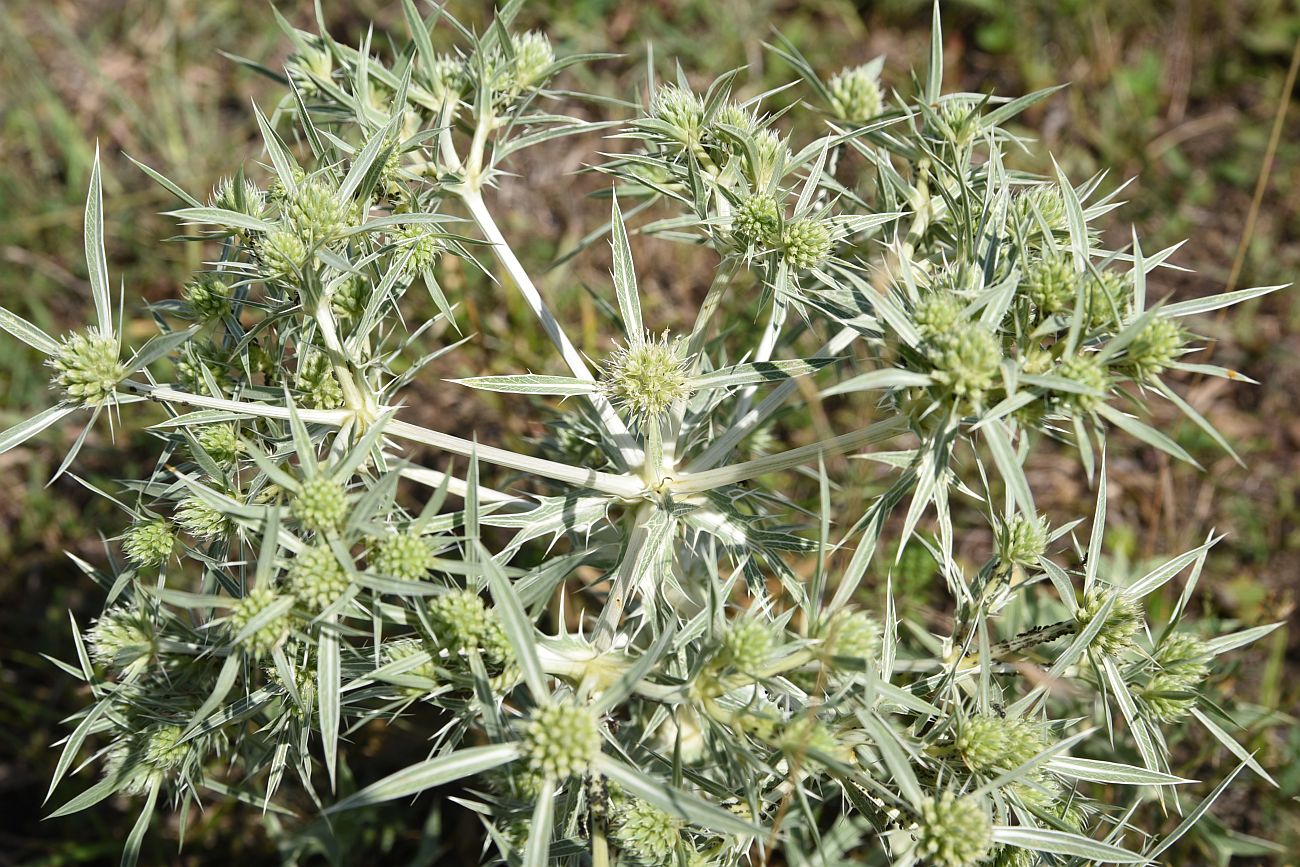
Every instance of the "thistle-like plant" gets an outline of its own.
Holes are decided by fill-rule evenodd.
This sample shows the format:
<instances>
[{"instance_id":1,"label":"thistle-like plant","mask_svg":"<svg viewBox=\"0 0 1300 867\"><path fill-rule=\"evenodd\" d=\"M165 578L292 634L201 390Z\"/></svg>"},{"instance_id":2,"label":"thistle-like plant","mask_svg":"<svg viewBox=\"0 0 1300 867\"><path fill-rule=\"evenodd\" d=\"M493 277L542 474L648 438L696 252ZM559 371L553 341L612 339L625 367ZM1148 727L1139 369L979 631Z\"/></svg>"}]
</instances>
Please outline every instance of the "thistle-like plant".
<instances>
[{"instance_id":1,"label":"thistle-like plant","mask_svg":"<svg viewBox=\"0 0 1300 867\"><path fill-rule=\"evenodd\" d=\"M881 60L823 81L789 42L773 49L801 74L808 102L790 106L786 90L738 100L732 71L698 94L687 80L652 82L634 117L598 123L558 114L574 95L551 89L554 77L584 57L558 57L542 34L511 32L514 2L478 37L439 10L426 19L406 0L407 33L388 56L289 28L288 92L270 120L259 111L269 183L236 174L203 202L156 172L210 264L152 316L162 333L128 354L112 317L97 167L86 209L86 252L98 324L60 340L5 311L0 327L49 357L58 404L0 436L6 450L73 414L147 419L160 445L155 470L108 493L131 521L106 569L83 567L107 592L108 608L76 638L79 664L62 667L87 685L92 702L73 720L51 791L83 763L103 776L55 812L73 813L118 792L143 797L144 809L125 846L131 862L156 808L234 797L274 811L286 787L306 788L327 813L374 806L452 784L488 826L487 858L511 863L740 865L785 848L794 863L888 858L894 864L1152 863L1196 824L1192 818L1161 839L1143 827L1148 802L1202 814L1236 772L1193 809L1169 763L1168 724L1199 724L1258 775L1269 776L1228 734L1222 710L1199 701L1216 658L1269 630L1200 635L1187 610L1214 538L1129 581L1101 569L1106 507L1105 441L1113 430L1191 462L1177 442L1143 420L1151 400L1166 399L1227 450L1231 448L1166 380L1179 372L1240 377L1184 356L1196 349L1187 318L1265 294L1274 286L1173 303L1155 299L1156 279L1176 250L1108 249L1095 224L1119 204L1099 176L1080 184L1013 171L1007 161L1030 143L1005 126L1052 90L1015 99L942 91L938 12L929 67L908 93L884 91ZM516 151L589 131L609 131L628 146L597 167L613 182L608 237L610 334L599 360L580 351L499 229L487 201ZM451 256L504 274L489 292L518 292L558 354L558 372L481 375L429 386L549 399L552 435L530 454L405 422L402 390L463 341L451 339L459 303L438 284L439 262ZM681 333L651 331L639 294L631 239L694 247L715 273L694 319ZM1024 463L1046 438L1070 445L1099 495L1089 534L1039 515ZM889 588L866 580L887 539L919 542L945 579L946 611L905 623ZM340 755L363 726L405 719L426 726L427 752L386 777L350 762L363 786L338 798ZM779 412L838 396L863 421L825 439L794 429L785 447L770 427ZM854 512L832 514L835 455L867 457L880 469ZM954 515L986 522L994 545L983 564L956 558ZM1167 622L1148 623L1143 599L1183 573L1187 581ZM418 443L452 458L442 471L411 463L403 451ZM415 320L407 290L423 285L437 313ZM819 126L810 141L794 141L800 111ZM433 49L438 22L459 42L445 54ZM648 216L630 229L622 207ZM802 471L811 495L787 483Z\"/></svg>"}]
</instances>

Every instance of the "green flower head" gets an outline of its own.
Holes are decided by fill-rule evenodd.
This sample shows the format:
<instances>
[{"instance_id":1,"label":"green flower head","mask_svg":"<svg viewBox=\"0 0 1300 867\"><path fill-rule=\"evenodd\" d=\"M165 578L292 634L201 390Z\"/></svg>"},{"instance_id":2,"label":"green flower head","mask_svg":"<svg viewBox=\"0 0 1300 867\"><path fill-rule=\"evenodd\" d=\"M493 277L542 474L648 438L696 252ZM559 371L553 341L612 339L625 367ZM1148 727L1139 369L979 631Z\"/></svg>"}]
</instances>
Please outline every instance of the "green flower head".
<instances>
[{"instance_id":1,"label":"green flower head","mask_svg":"<svg viewBox=\"0 0 1300 867\"><path fill-rule=\"evenodd\" d=\"M204 322L209 322L221 320L230 313L230 289L225 283L213 275L205 274L186 284L182 289L182 298L186 301L193 313L195 319Z\"/></svg>"},{"instance_id":2,"label":"green flower head","mask_svg":"<svg viewBox=\"0 0 1300 867\"><path fill-rule=\"evenodd\" d=\"M293 514L307 530L321 532L340 529L347 517L349 506L347 495L343 485L323 475L303 481L292 503Z\"/></svg>"},{"instance_id":3,"label":"green flower head","mask_svg":"<svg viewBox=\"0 0 1300 867\"><path fill-rule=\"evenodd\" d=\"M667 867L675 863L674 858L681 838L682 820L644 801L638 799L631 801L617 810L614 817L613 836L620 849L633 857L638 864L643 864L647 867Z\"/></svg>"},{"instance_id":4,"label":"green flower head","mask_svg":"<svg viewBox=\"0 0 1300 867\"><path fill-rule=\"evenodd\" d=\"M998 556L1005 563L1023 566L1032 566L1036 565L1046 549L1049 529L1045 519L1028 517L1017 514L998 528L997 539Z\"/></svg>"},{"instance_id":5,"label":"green flower head","mask_svg":"<svg viewBox=\"0 0 1300 867\"><path fill-rule=\"evenodd\" d=\"M123 551L128 560L138 567L155 567L164 563L172 553L176 539L167 523L163 519L137 520L126 532L123 542Z\"/></svg>"},{"instance_id":6,"label":"green flower head","mask_svg":"<svg viewBox=\"0 0 1300 867\"><path fill-rule=\"evenodd\" d=\"M674 403L691 395L689 371L682 341L670 339L666 332L657 339L647 335L632 340L627 346L618 348L607 361L599 386L603 394L640 424L657 421Z\"/></svg>"},{"instance_id":7,"label":"green flower head","mask_svg":"<svg viewBox=\"0 0 1300 867\"><path fill-rule=\"evenodd\" d=\"M983 805L972 796L960 797L950 790L945 790L935 797L924 802L921 807L917 835L917 850L925 864L935 867L972 867L987 856L992 844L991 820Z\"/></svg>"},{"instance_id":8,"label":"green flower head","mask_svg":"<svg viewBox=\"0 0 1300 867\"><path fill-rule=\"evenodd\" d=\"M47 362L56 370L53 381L64 393L68 400L84 406L100 406L113 397L119 384L128 376L128 370L120 361L118 341L111 336L92 330L71 335L63 340L58 353Z\"/></svg>"},{"instance_id":9,"label":"green flower head","mask_svg":"<svg viewBox=\"0 0 1300 867\"><path fill-rule=\"evenodd\" d=\"M141 613L120 607L108 610L94 623L87 636L91 658L110 668L129 671L142 666L153 655L154 647L153 624Z\"/></svg>"},{"instance_id":10,"label":"green flower head","mask_svg":"<svg viewBox=\"0 0 1300 867\"><path fill-rule=\"evenodd\" d=\"M833 236L829 223L813 218L804 218L786 224L781 239L785 259L794 270L806 270L818 267L830 256L833 246Z\"/></svg>"},{"instance_id":11,"label":"green flower head","mask_svg":"<svg viewBox=\"0 0 1300 867\"><path fill-rule=\"evenodd\" d=\"M257 586L248 591L245 596L235 602L228 617L227 626L232 638L238 638L241 649L256 657L267 655L287 637L292 627L293 619L288 608L268 618L263 616L257 627L241 638L239 636L260 616L283 598L268 586Z\"/></svg>"},{"instance_id":12,"label":"green flower head","mask_svg":"<svg viewBox=\"0 0 1300 867\"><path fill-rule=\"evenodd\" d=\"M1110 598L1115 600L1100 630L1094 639L1091 646L1104 655L1112 656L1121 654L1133 646L1133 638L1142 627L1144 619L1140 602L1113 588L1104 588L1098 586L1087 592L1075 616L1081 630L1085 629L1100 614L1103 607Z\"/></svg>"},{"instance_id":13,"label":"green flower head","mask_svg":"<svg viewBox=\"0 0 1300 867\"><path fill-rule=\"evenodd\" d=\"M295 595L309 611L319 612L334 604L348 589L350 582L347 572L330 548L322 545L305 547L291 561L288 574L289 585Z\"/></svg>"},{"instance_id":14,"label":"green flower head","mask_svg":"<svg viewBox=\"0 0 1300 867\"><path fill-rule=\"evenodd\" d=\"M1136 379L1149 382L1163 372L1181 355L1187 340L1186 333L1175 321L1156 315L1140 330L1125 349L1125 365L1132 370Z\"/></svg>"},{"instance_id":15,"label":"green flower head","mask_svg":"<svg viewBox=\"0 0 1300 867\"><path fill-rule=\"evenodd\" d=\"M770 193L757 193L746 197L739 202L734 212L732 222L732 230L738 242L745 247L761 247L774 245L779 242L780 234L781 213L777 200Z\"/></svg>"},{"instance_id":16,"label":"green flower head","mask_svg":"<svg viewBox=\"0 0 1300 867\"><path fill-rule=\"evenodd\" d=\"M585 772L600 750L601 738L596 716L587 706L568 703L555 703L538 707L523 731L524 755L530 769L549 778L560 780Z\"/></svg>"},{"instance_id":17,"label":"green flower head","mask_svg":"<svg viewBox=\"0 0 1300 867\"><path fill-rule=\"evenodd\" d=\"M1081 386L1095 393L1059 392L1058 396L1062 405L1077 412L1092 412L1105 402L1110 386L1110 377L1104 365L1094 354L1075 354L1062 359L1054 371L1055 375Z\"/></svg>"},{"instance_id":18,"label":"green flower head","mask_svg":"<svg viewBox=\"0 0 1300 867\"><path fill-rule=\"evenodd\" d=\"M1075 301L1078 278L1074 266L1073 259L1067 252L1048 255L1029 266L1020 284L1025 295L1038 311L1048 315L1071 309Z\"/></svg>"},{"instance_id":19,"label":"green flower head","mask_svg":"<svg viewBox=\"0 0 1300 867\"><path fill-rule=\"evenodd\" d=\"M362 215L357 205L343 199L333 186L319 179L312 179L300 184L284 206L284 217L304 244L327 242L335 239L350 227L359 223Z\"/></svg>"},{"instance_id":20,"label":"green flower head","mask_svg":"<svg viewBox=\"0 0 1300 867\"><path fill-rule=\"evenodd\" d=\"M880 114L882 103L882 95L877 75L872 71L870 65L863 65L852 69L846 68L834 76L828 84L832 112L838 119L846 121L867 121Z\"/></svg>"},{"instance_id":21,"label":"green flower head","mask_svg":"<svg viewBox=\"0 0 1300 867\"><path fill-rule=\"evenodd\" d=\"M770 626L757 618L746 618L732 624L723 635L720 661L746 674L753 674L761 670L772 654L774 643L774 635Z\"/></svg>"},{"instance_id":22,"label":"green flower head","mask_svg":"<svg viewBox=\"0 0 1300 867\"><path fill-rule=\"evenodd\" d=\"M969 327L955 331L931 341L928 354L934 369L931 374L934 380L947 388L953 395L976 404L982 403L985 393L997 383L1003 348L996 336L986 328L973 324Z\"/></svg>"},{"instance_id":23,"label":"green flower head","mask_svg":"<svg viewBox=\"0 0 1300 867\"><path fill-rule=\"evenodd\" d=\"M394 533L376 537L371 541L369 557L370 570L379 574L404 580L419 580L427 576L433 566L433 552L428 540L419 534L407 531Z\"/></svg>"}]
</instances>

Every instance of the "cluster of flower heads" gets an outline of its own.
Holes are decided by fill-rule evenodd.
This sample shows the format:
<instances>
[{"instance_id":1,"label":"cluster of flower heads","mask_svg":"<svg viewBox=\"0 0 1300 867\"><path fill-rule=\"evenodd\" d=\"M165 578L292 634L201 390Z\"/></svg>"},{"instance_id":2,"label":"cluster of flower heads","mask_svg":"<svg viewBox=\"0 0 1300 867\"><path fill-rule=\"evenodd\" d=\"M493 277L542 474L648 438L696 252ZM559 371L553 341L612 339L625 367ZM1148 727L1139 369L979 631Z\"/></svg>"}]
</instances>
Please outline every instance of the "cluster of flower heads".
<instances>
[{"instance_id":1,"label":"cluster of flower heads","mask_svg":"<svg viewBox=\"0 0 1300 867\"><path fill-rule=\"evenodd\" d=\"M775 49L805 79L821 134L807 142L770 95L741 100L731 73L699 94L686 78L651 85L645 107L619 131L634 147L599 168L614 179L612 294L623 331L603 366L590 369L495 224L485 196L518 149L602 126L537 108L566 62L540 33L509 33L512 11L455 51L435 51L430 26L407 6L411 42L388 57L294 29L281 131L262 115L267 183L236 174L203 202L166 183L216 259L153 312L164 333L128 354L110 317L97 168L88 205L88 261L99 324L58 341L6 312L0 326L48 357L61 403L0 437L6 449L69 415L149 399L164 408L157 469L124 485L131 521L105 572L86 565L112 602L84 632L81 675L95 692L66 746L60 779L83 750L98 749L103 778L93 793L145 795L146 810L226 795L241 774L246 799L268 809L294 785L331 810L396 810L398 800L461 781L502 862L734 867L774 847L836 859L857 848L901 865L1137 863L1166 851L1140 831L1143 801L1176 798L1168 740L1174 723L1214 724L1198 704L1216 656L1265 632L1204 639L1187 622L1187 603L1214 539L1132 580L1103 569L1101 509L1086 544L1038 514L1022 464L1042 434L1071 442L1101 485L1094 448L1113 428L1184 459L1182 448L1139 417L1158 394L1213 432L1164 380L1178 370L1229 374L1182 360L1195 341L1183 318L1265 292L1154 304L1154 280L1173 251L1105 250L1094 223L1117 205L1098 177L1079 187L1006 169L1007 121L1046 92L1016 102L942 93L939 62L910 96L887 92L882 59L822 79L787 41ZM432 349L456 314L437 277L449 256L507 273L490 291L521 291L569 374L492 374L441 385L564 399L535 453L518 452L396 419L404 388L453 343ZM693 328L679 336L645 327L622 200L675 212L638 227L640 236L699 247L717 266ZM897 570L918 549L952 595L951 613L901 622L897 600L865 581L895 512L906 509ZM336 796L345 732L406 717L428 728L429 752L382 780L355 764L360 790ZM823 397L846 400L886 420L790 449L776 433L777 413L829 368ZM823 459L884 443L885 488L854 515L816 514L840 495ZM983 564L958 560L951 516L959 508L985 517L993 545ZM1186 571L1188 587L1168 623L1148 623L1144 599ZM406 442L451 454L439 470L407 463ZM778 479L802 467L819 481L820 503ZM436 314L406 296L423 282ZM1086 729L1089 719L1111 727L1107 745ZM979 472L963 474L959 454L973 455Z\"/></svg>"}]
</instances>

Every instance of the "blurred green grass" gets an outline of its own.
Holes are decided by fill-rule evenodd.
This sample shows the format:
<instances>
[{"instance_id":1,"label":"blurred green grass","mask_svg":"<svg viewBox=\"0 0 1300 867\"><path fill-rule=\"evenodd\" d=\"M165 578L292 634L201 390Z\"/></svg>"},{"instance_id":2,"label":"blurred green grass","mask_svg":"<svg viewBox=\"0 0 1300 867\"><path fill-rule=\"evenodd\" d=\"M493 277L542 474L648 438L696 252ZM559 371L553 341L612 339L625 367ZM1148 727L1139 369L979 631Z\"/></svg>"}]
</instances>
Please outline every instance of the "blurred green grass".
<instances>
[{"instance_id":1,"label":"blurred green grass","mask_svg":"<svg viewBox=\"0 0 1300 867\"><path fill-rule=\"evenodd\" d=\"M8 0L0 23L0 302L55 333L80 321L86 293L80 262L82 199L96 141L104 155L112 275L146 298L170 296L199 261L197 247L158 242L175 229L156 214L172 201L122 157L127 152L199 192L257 156L249 100L271 100L274 86L217 53L220 49L276 67L286 50L267 5L236 0ZM1193 272L1166 279L1161 288L1187 297L1222 288L1237 254L1300 24L1300 14L1289 0L956 0L944 4L948 77L965 89L1014 94L1066 80L1072 84L1028 119L1067 170L1077 178L1108 167L1112 185L1136 176L1112 229L1123 239L1135 223L1149 250L1192 237L1176 260ZM1287 676L1300 662L1294 586L1300 560L1300 306L1288 292L1251 304L1230 320L1201 322L1202 333L1225 340L1215 359L1261 381L1258 387L1192 383L1188 397L1237 444L1249 467L1239 470L1192 426L1161 419L1208 469L1203 474L1118 439L1112 446L1112 551L1131 561L1196 545L1212 526L1230 534L1211 559L1199 604L1202 615L1251 625L1286 618L1290 625L1234 660L1224 682L1249 730L1245 742L1279 778L1280 791L1246 778L1215 807L1215 819L1175 863L1294 863L1286 855L1266 856L1234 832L1269 838L1300 852L1295 799L1300 792L1300 684ZM69 478L44 486L74 431L62 431L1 457L0 595L0 864L111 864L120 845L123 817L112 804L71 821L39 822L60 719L84 699L40 654L69 655L69 609L83 626L102 601L62 554L64 548L93 561L121 519ZM760 49L776 28L791 38L824 73L887 53L887 81L903 89L928 40L928 1L754 0L547 0L527 5L524 24L545 28L566 51L620 50L628 56L574 74L582 88L625 94L641 74L646 43L652 43L663 73L672 58L699 79L745 64L751 93L790 75ZM506 223L529 262L546 262L593 224L563 171L582 164L550 152L515 166L525 179L499 192L522 216ZM1300 112L1290 112L1245 257L1240 286L1288 282L1300 268ZM183 857L175 854L175 830L154 833L143 864L281 863L257 816L217 807L193 823ZM515 368L540 354L524 328L499 327L528 321L516 305L469 304L471 326L499 338L470 349L461 363ZM49 400L40 360L11 340L0 340L0 428ZM647 248L645 285L666 310L699 294L703 277L669 252ZM1032 467L1046 509L1087 515L1091 496L1072 463L1047 456ZM323 3L335 35L356 39L370 21L400 32L400 9L379 0ZM603 285L600 271L577 260L545 280L563 306L583 308L585 348L595 349L598 335L580 285ZM490 401L448 412L433 389L425 397L463 432L504 439L537 433L505 422ZM92 441L79 469L92 484L120 476L145 440ZM385 847L402 848L403 834L360 827L340 830L344 863L376 863ZM1215 780L1229 768L1223 751L1211 743L1177 744L1184 774ZM934 576L922 558L907 556L895 584L923 601ZM296 23L312 19L310 4L284 3L280 9ZM470 855L452 851L437 855L451 865ZM459 278L473 295L476 279L468 268ZM414 815L408 839L425 819Z\"/></svg>"}]
</instances>

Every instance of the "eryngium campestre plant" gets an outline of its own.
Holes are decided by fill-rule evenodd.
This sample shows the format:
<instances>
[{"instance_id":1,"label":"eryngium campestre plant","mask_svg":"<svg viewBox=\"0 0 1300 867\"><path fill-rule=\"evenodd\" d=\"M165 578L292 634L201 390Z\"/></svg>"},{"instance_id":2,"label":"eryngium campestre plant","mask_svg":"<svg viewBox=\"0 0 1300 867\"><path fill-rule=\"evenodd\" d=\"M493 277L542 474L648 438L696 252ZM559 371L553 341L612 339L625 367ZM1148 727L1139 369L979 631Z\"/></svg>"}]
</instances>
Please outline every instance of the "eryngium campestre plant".
<instances>
[{"instance_id":1,"label":"eryngium campestre plant","mask_svg":"<svg viewBox=\"0 0 1300 867\"><path fill-rule=\"evenodd\" d=\"M880 61L822 80L790 43L775 50L800 73L816 138L794 141L784 90L741 101L730 73L705 90L651 81L635 117L600 124L567 116L553 77L581 58L558 57L540 33L510 33L514 3L481 38L451 27L457 49L436 53L428 20L406 2L407 35L387 57L297 30L277 127L261 113L266 182L237 173L204 202L162 177L209 266L152 315L162 332L134 351L123 348L106 267L98 164L87 197L86 251L97 323L60 340L5 311L0 326L49 358L57 404L0 436L4 450L79 412L148 421L161 446L155 471L107 493L130 514L106 570L85 568L108 591L106 612L76 637L91 704L74 719L53 786L78 766L104 774L55 813L61 816L121 792L145 803L125 860L132 861L154 810L233 796L273 810L286 786L304 787L329 812L383 804L451 784L488 824L490 861L710 865L758 863L782 847L809 863L857 852L879 864L1152 862L1195 823L1153 836L1144 803L1190 808L1169 765L1168 724L1203 726L1260 775L1204 695L1217 658L1269 629L1210 636L1186 615L1212 539L1132 580L1102 569L1106 438L1115 431L1189 461L1179 444L1144 421L1150 401L1166 399L1228 449L1170 382L1179 372L1231 376L1183 357L1197 347L1188 317L1264 294L1268 287L1170 304L1156 288L1174 250L1109 249L1095 223L1119 204L1097 176L1080 184L1012 171L1007 160L1031 143L1005 126L1050 90L1017 99L942 92L938 18L930 66L913 91L884 93ZM515 151L555 138L610 128L628 147L599 167L612 181L609 338L595 363L576 347L499 229L487 201ZM528 454L402 421L403 390L432 359L455 350L455 301L437 281L438 264L452 257L505 272L492 291L518 291L559 355L553 372L479 376L431 386L546 398L550 436ZM690 329L659 335L644 321L623 203L653 216L635 231L649 243L690 243L716 273ZM1069 444L1099 493L1090 533L1038 514L1024 463L1046 438ZM920 537L945 580L949 610L902 628L891 594L863 581L878 552ZM428 750L388 777L349 762L362 787L340 795L339 755L363 726L402 719L427 727ZM817 392L849 401L874 420L791 449L772 433L773 416ZM884 480L847 513L828 514L836 455L872 456ZM988 524L986 563L956 559L953 514ZM1182 573L1187 586L1166 622L1148 623L1143 599ZM408 443L432 447L456 463L437 472L403 458ZM411 318L404 294L421 283L439 311L429 322ZM814 481L810 498L784 485L795 469Z\"/></svg>"}]
</instances>

